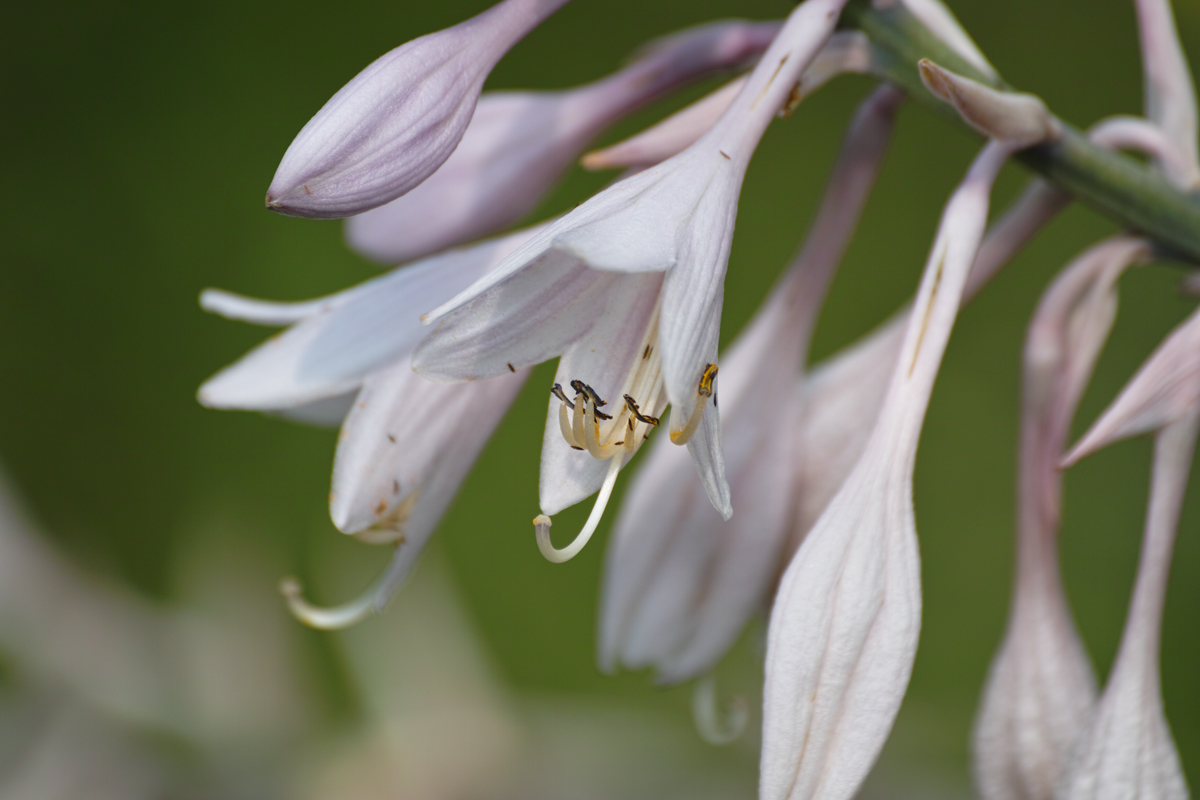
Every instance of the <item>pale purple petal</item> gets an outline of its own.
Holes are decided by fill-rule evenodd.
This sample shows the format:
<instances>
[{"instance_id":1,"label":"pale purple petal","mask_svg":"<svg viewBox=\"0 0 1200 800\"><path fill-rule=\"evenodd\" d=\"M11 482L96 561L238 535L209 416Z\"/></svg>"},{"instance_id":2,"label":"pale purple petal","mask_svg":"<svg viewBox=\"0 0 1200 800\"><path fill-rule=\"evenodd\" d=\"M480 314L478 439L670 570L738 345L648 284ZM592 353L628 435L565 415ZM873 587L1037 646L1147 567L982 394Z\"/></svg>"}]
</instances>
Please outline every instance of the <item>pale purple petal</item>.
<instances>
[{"instance_id":1,"label":"pale purple petal","mask_svg":"<svg viewBox=\"0 0 1200 800\"><path fill-rule=\"evenodd\" d=\"M589 141L622 117L666 93L717 71L735 66L763 51L778 30L779 23L718 22L682 31L652 46L642 57L611 77L573 90L557 92L497 92L483 95L458 147L437 172L410 193L383 206L347 220L346 238L353 249L382 263L399 263L503 228L526 216L576 159Z\"/></svg>"},{"instance_id":2,"label":"pale purple petal","mask_svg":"<svg viewBox=\"0 0 1200 800\"><path fill-rule=\"evenodd\" d=\"M1144 107L1147 117L1159 126L1180 156L1182 162L1177 165L1162 163L1167 176L1183 188L1194 188L1200 181L1200 157L1197 153L1198 124L1195 89L1187 59L1179 40L1174 18L1169 0L1136 0L1145 83Z\"/></svg>"},{"instance_id":3,"label":"pale purple petal","mask_svg":"<svg viewBox=\"0 0 1200 800\"><path fill-rule=\"evenodd\" d=\"M282 213L315 218L335 218L363 212L397 198L433 174L452 153L470 122L484 80L503 53L567 0L507 0L454 27L415 39L377 59L334 95L297 135L282 159L267 194L267 206Z\"/></svg>"}]
</instances>

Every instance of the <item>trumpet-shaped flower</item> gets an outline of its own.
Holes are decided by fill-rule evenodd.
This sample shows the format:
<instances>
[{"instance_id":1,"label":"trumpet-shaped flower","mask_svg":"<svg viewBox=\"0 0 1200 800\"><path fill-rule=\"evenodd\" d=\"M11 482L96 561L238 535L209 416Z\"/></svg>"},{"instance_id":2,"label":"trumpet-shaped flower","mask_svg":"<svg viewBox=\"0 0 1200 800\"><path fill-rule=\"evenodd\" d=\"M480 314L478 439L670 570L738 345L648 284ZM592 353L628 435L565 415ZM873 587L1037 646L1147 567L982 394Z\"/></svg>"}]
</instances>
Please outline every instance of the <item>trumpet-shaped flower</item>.
<instances>
[{"instance_id":1,"label":"trumpet-shaped flower","mask_svg":"<svg viewBox=\"0 0 1200 800\"><path fill-rule=\"evenodd\" d=\"M840 800L854 795L882 747L907 686L919 634L921 602L919 561L912 505L912 475L921 425L967 277L982 238L991 186L1008 153L1008 146L994 142L985 149L947 205L906 330L887 396L861 459L802 544L783 577L771 617L768 636L760 790L762 800L821 797Z\"/></svg>"},{"instance_id":2,"label":"trumpet-shaped flower","mask_svg":"<svg viewBox=\"0 0 1200 800\"><path fill-rule=\"evenodd\" d=\"M549 226L471 288L427 316L440 318L433 332L414 352L414 368L435 380L458 381L497 375L510 363L520 368L563 352L595 326L617 317L642 287L661 288L661 300L654 296L653 346L645 350L649 365L635 364L619 383L624 386L656 373L671 407L671 441L688 446L712 503L727 518L732 512L722 458L716 406L717 340L724 279L741 183L756 144L799 76L831 34L844 0L807 0L792 13L731 106L712 129L688 149L664 163L615 184ZM619 429L606 428L597 435L590 418L614 397L593 397L577 387L574 400L561 398L563 414L583 415L578 435L564 423L562 432L569 445L610 460L609 481L621 467L608 456L607 444L630 440ZM599 309L592 291L625 293L631 299ZM623 357L598 353L611 367L624 362ZM647 398L635 397L636 404L648 405Z\"/></svg>"},{"instance_id":3,"label":"trumpet-shaped flower","mask_svg":"<svg viewBox=\"0 0 1200 800\"><path fill-rule=\"evenodd\" d=\"M693 144L717 122L741 91L746 80L744 76L732 81L651 127L623 141L584 156L581 163L585 168L595 170L617 167L642 167L651 166L674 156ZM831 36L813 61L802 73L784 114L835 76L845 73L866 72L871 65L871 50L866 36L858 31L839 31Z\"/></svg>"},{"instance_id":4,"label":"trumpet-shaped flower","mask_svg":"<svg viewBox=\"0 0 1200 800\"><path fill-rule=\"evenodd\" d=\"M1171 334L1065 460L1068 465L1113 441L1150 430L1157 430L1150 498L1137 580L1119 651L1102 696L1055 795L1062 800L1111 800L1146 797L1183 800L1190 796L1163 710L1158 665L1163 607L1174 539L1200 420L1200 313L1196 313Z\"/></svg>"},{"instance_id":5,"label":"trumpet-shaped flower","mask_svg":"<svg viewBox=\"0 0 1200 800\"><path fill-rule=\"evenodd\" d=\"M1071 421L1116 313L1116 282L1127 266L1147 258L1150 246L1142 240L1120 235L1088 250L1064 270L1045 293L1032 322L1025 347L1016 579L1007 632L990 672L974 734L975 777L980 796L986 800L1050 800L1074 746L1088 721L1096 695L1094 674L1068 608L1058 567L1057 536L1061 513L1061 477L1058 468Z\"/></svg>"},{"instance_id":6,"label":"trumpet-shaped flower","mask_svg":"<svg viewBox=\"0 0 1200 800\"><path fill-rule=\"evenodd\" d=\"M673 682L692 678L712 668L762 602L775 577L792 505L793 442L780 433L796 425L794 384L826 286L855 227L887 147L902 93L886 85L864 103L849 131L807 243L753 321L726 355L723 385L727 474L744 510L726 522L701 495L686 455L665 440L658 441L627 496L608 555L601 620L600 662L608 670L619 660L631 667L656 665L660 681Z\"/></svg>"},{"instance_id":7,"label":"trumpet-shaped flower","mask_svg":"<svg viewBox=\"0 0 1200 800\"><path fill-rule=\"evenodd\" d=\"M443 164L458 144L471 120L484 80L501 57L539 23L564 4L567 0L504 0L491 9L453 27L415 39L380 57L339 90L302 129L285 153L267 192L267 207L285 214L315 218L339 218L362 212L396 199L422 182Z\"/></svg>"},{"instance_id":8,"label":"trumpet-shaped flower","mask_svg":"<svg viewBox=\"0 0 1200 800\"><path fill-rule=\"evenodd\" d=\"M505 228L530 212L594 137L626 115L661 96L712 73L736 67L760 55L780 28L778 22L756 23L729 20L686 30L649 45L642 57L610 77L576 89L551 92L493 92L482 95L460 143L443 165L423 183L397 200L346 220L346 238L352 249L383 263L400 263Z\"/></svg>"}]
</instances>

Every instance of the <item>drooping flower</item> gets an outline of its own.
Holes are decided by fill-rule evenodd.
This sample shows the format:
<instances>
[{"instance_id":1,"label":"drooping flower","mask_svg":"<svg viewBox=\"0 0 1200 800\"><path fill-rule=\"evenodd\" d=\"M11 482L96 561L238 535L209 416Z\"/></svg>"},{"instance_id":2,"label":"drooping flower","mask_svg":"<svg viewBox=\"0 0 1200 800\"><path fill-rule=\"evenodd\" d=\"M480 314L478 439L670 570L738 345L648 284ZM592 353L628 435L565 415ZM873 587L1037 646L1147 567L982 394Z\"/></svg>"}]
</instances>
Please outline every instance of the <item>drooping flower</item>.
<instances>
[{"instance_id":1,"label":"drooping flower","mask_svg":"<svg viewBox=\"0 0 1200 800\"><path fill-rule=\"evenodd\" d=\"M767 47L779 28L778 22L756 23L732 21L713 23L682 31L650 44L642 56L621 71L595 83L565 91L525 92L489 92L482 96L458 147L437 171L412 191L389 203L346 220L346 238L352 249L383 263L399 263L500 230L527 215L558 180L592 139L629 113L674 90L719 71L733 69L754 59Z\"/></svg>"},{"instance_id":2,"label":"drooping flower","mask_svg":"<svg viewBox=\"0 0 1200 800\"><path fill-rule=\"evenodd\" d=\"M731 106L712 129L688 149L660 165L620 181L550 225L470 289L427 315L439 321L414 354L414 369L436 380L461 381L498 374L510 363L522 367L563 353L596 326L609 323L643 291L655 291L654 304L653 346L645 350L647 365L635 364L615 386L623 386L654 373L672 407L670 423L672 441L687 445L713 505L727 518L732 512L722 459L716 406L717 340L723 285L742 179L758 141L799 76L831 34L844 0L807 0L792 13ZM602 395L590 394L580 387L595 386L576 373L575 397L560 396L562 415L583 416L578 433L564 424L563 433L569 444L611 461L607 448L592 448L591 438L603 445L629 440L616 427L599 428ZM598 308L592 292L625 291L630 299ZM639 407L662 407L658 397L634 397ZM598 353L610 369L625 362L622 356ZM612 480L621 466L613 462L608 471ZM630 420L636 421L636 408L629 406ZM543 502L547 479L543 470Z\"/></svg>"},{"instance_id":3,"label":"drooping flower","mask_svg":"<svg viewBox=\"0 0 1200 800\"><path fill-rule=\"evenodd\" d=\"M326 298L298 303L271 303L208 290L201 299L207 310L262 324L293 325L211 379L200 389L200 400L209 407L255 409L334 424L343 423L335 461L329 509L336 528L365 542L396 547L391 563L361 598L336 608L317 608L303 599L297 582L285 581L284 592L295 615L316 628L344 627L382 609L404 579L478 455L528 376L528 370L508 370L493 379L456 387L433 383L413 373L409 361L414 344L428 331L418 321L422 311L469 285L535 232L534 228L433 257Z\"/></svg>"},{"instance_id":4,"label":"drooping flower","mask_svg":"<svg viewBox=\"0 0 1200 800\"><path fill-rule=\"evenodd\" d=\"M1103 694L1076 749L1055 796L1061 800L1101 800L1148 797L1181 800L1190 796L1163 710L1159 674L1159 655L1163 607L1173 545L1200 420L1200 315L1196 312L1170 335L1064 461L1065 466L1121 438L1157 430L1150 497L1138 574L1120 647Z\"/></svg>"},{"instance_id":5,"label":"drooping flower","mask_svg":"<svg viewBox=\"0 0 1200 800\"><path fill-rule=\"evenodd\" d=\"M700 493L686 455L664 439L657 442L627 495L608 554L600 626L600 663L609 671L620 661L629 667L656 666L660 681L675 682L692 678L712 668L736 638L749 616L762 604L773 581L792 508L794 447L786 432L796 424L794 385L825 290L854 229L885 154L902 93L887 85L867 99L853 121L806 244L750 324L726 354L722 388L727 474L743 511L725 521Z\"/></svg>"},{"instance_id":6,"label":"drooping flower","mask_svg":"<svg viewBox=\"0 0 1200 800\"><path fill-rule=\"evenodd\" d=\"M1061 476L1058 469L1071 421L1116 314L1116 282L1127 266L1143 261L1150 253L1147 241L1120 235L1091 248L1066 267L1044 295L1031 323L1025 348L1016 576L1007 633L990 671L974 733L974 769L979 795L986 800L1050 800L1071 752L1090 717L1096 694L1094 673L1069 611L1058 568L1057 537L1061 513Z\"/></svg>"},{"instance_id":7,"label":"drooping flower","mask_svg":"<svg viewBox=\"0 0 1200 800\"><path fill-rule=\"evenodd\" d=\"M990 188L1012 145L989 143L947 205L906 330L886 398L862 457L802 544L783 577L772 613L768 636L760 790L762 800L821 797L839 800L853 796L879 753L903 697L912 668L920 626L921 595L916 535L912 504L912 473L923 418L969 271L975 259L986 221Z\"/></svg>"},{"instance_id":8,"label":"drooping flower","mask_svg":"<svg viewBox=\"0 0 1200 800\"><path fill-rule=\"evenodd\" d=\"M581 163L587 169L597 170L618 167L647 167L664 161L692 145L718 121L740 92L747 80L744 75L730 82L651 127L627 139L605 148L586 154ZM785 109L785 114L805 97L839 74L868 71L871 61L870 45L865 35L858 31L840 31L832 35L800 77Z\"/></svg>"},{"instance_id":9,"label":"drooping flower","mask_svg":"<svg viewBox=\"0 0 1200 800\"><path fill-rule=\"evenodd\" d=\"M395 199L415 187L438 169L459 143L471 119L484 81L494 66L511 47L568 0L504 0L488 10L453 27L415 39L380 57L339 90L302 129L285 153L267 192L267 207L285 214L315 218L339 218L362 212Z\"/></svg>"}]
</instances>

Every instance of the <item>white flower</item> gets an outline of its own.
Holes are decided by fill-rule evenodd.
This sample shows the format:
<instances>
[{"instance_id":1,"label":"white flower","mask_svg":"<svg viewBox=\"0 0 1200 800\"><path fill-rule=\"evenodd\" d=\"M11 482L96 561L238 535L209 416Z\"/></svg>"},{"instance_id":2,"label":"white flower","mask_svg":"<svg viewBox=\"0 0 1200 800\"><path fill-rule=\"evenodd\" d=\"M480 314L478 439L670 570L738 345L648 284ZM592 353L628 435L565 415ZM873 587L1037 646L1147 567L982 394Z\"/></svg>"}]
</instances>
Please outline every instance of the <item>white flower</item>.
<instances>
[{"instance_id":1,"label":"white flower","mask_svg":"<svg viewBox=\"0 0 1200 800\"><path fill-rule=\"evenodd\" d=\"M1068 464L1116 440L1152 430L1157 430L1150 499L1138 575L1118 654L1103 694L1055 795L1062 800L1130 800L1143 797L1183 800L1190 796L1163 710L1158 670L1162 614L1173 545L1200 419L1200 311L1179 326L1157 350L1063 463Z\"/></svg>"},{"instance_id":2,"label":"white flower","mask_svg":"<svg viewBox=\"0 0 1200 800\"><path fill-rule=\"evenodd\" d=\"M752 322L726 355L722 392L727 473L743 510L729 521L721 518L700 493L686 455L665 440L658 441L629 491L608 554L601 619L600 662L605 669L612 670L618 660L630 667L657 666L660 681L674 682L692 678L712 668L736 638L750 615L761 605L776 575L790 517L795 468L793 443L786 434L796 423L795 381L828 282L855 227L887 147L902 93L889 86L872 95L862 106L847 136L807 243Z\"/></svg>"},{"instance_id":3,"label":"white flower","mask_svg":"<svg viewBox=\"0 0 1200 800\"><path fill-rule=\"evenodd\" d=\"M1058 567L1057 538L1061 513L1061 476L1058 466L1075 410L1116 314L1116 281L1128 266L1146 259L1150 246L1143 240L1119 236L1091 248L1063 270L1044 295L1031 323L1025 349L1019 489L1019 525L1016 578L1007 633L990 671L973 740L975 776L980 796L986 800L1050 800L1070 754L1091 713L1096 694L1095 677L1067 604Z\"/></svg>"},{"instance_id":4,"label":"white flower","mask_svg":"<svg viewBox=\"0 0 1200 800\"><path fill-rule=\"evenodd\" d=\"M330 502L331 517L338 529L369 543L395 545L391 564L359 599L331 609L316 608L302 599L297 582L285 581L284 592L295 615L316 628L343 628L382 608L403 581L479 453L527 378L528 370L508 370L493 379L455 386L433 383L413 373L409 361L414 344L428 331L418 321L422 311L469 285L538 229L534 228L430 258L326 298L298 303L269 303L209 290L201 298L206 309L232 317L265 324L293 323L289 328L207 382L199 391L201 402L212 407L262 410L335 425L345 417L336 455Z\"/></svg>"},{"instance_id":5,"label":"white flower","mask_svg":"<svg viewBox=\"0 0 1200 800\"><path fill-rule=\"evenodd\" d=\"M912 474L922 421L967 278L985 227L991 185L1009 150L995 142L986 148L948 204L920 286L885 402L863 456L801 546L784 575L773 609L768 635L760 793L762 800L821 797L838 800L853 797L883 745L907 686L919 634L921 603L919 560L912 504Z\"/></svg>"},{"instance_id":6,"label":"white flower","mask_svg":"<svg viewBox=\"0 0 1200 800\"><path fill-rule=\"evenodd\" d=\"M469 124L484 81L497 61L518 41L567 0L505 0L485 12L447 29L415 39L381 56L336 93L302 129L283 156L266 196L267 207L290 215L318 218L336 218L362 212L393 200L421 183L449 157Z\"/></svg>"},{"instance_id":7,"label":"white flower","mask_svg":"<svg viewBox=\"0 0 1200 800\"><path fill-rule=\"evenodd\" d=\"M616 121L658 97L719 70L734 68L762 53L779 29L778 22L758 23L728 21L691 28L650 44L640 58L610 77L573 90L546 92L493 92L482 95L459 146L435 173L406 195L346 221L346 236L350 247L383 263L401 263L502 229L528 214L582 152L587 143Z\"/></svg>"},{"instance_id":8,"label":"white flower","mask_svg":"<svg viewBox=\"0 0 1200 800\"><path fill-rule=\"evenodd\" d=\"M510 256L486 278L427 316L440 318L432 334L414 352L414 369L436 380L459 381L498 375L508 362L521 368L563 352L596 325L609 324L641 293L661 286L661 305L655 315L654 330L643 329L657 343L646 351L648 364L629 365L619 387L656 373L673 410L670 418L671 440L688 446L713 505L727 518L732 512L722 459L716 405L717 341L723 285L741 182L756 144L797 79L831 33L844 0L807 0L794 11L730 108L716 125L690 148L661 165L621 181L564 216ZM574 400L563 397L563 412L573 402L575 414L590 414L596 405L578 388ZM569 443L611 461L607 448L593 448L570 433ZM613 371L628 363L621 354L596 353ZM605 429L599 442L628 441L618 429ZM596 439L590 421L579 430ZM608 473L611 481L621 465L613 461ZM628 297L607 299L610 290ZM631 337L644 332L631 325ZM650 398L635 397L645 407ZM598 298L610 304L596 308Z\"/></svg>"}]
</instances>

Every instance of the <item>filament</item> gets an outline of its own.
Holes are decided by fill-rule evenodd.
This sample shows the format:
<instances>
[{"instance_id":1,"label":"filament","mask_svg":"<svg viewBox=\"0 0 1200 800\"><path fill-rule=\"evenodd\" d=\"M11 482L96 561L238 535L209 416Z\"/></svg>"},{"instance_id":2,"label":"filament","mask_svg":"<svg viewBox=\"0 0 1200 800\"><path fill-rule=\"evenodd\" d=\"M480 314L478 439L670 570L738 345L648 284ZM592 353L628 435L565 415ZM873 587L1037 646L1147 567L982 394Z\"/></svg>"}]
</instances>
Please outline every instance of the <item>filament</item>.
<instances>
[{"instance_id":1,"label":"filament","mask_svg":"<svg viewBox=\"0 0 1200 800\"><path fill-rule=\"evenodd\" d=\"M693 716L699 734L707 742L714 745L728 744L740 738L747 728L749 716L748 704L743 696L735 696L723 709L718 705L715 676L710 672L695 683L693 695Z\"/></svg>"},{"instance_id":2,"label":"filament","mask_svg":"<svg viewBox=\"0 0 1200 800\"><path fill-rule=\"evenodd\" d=\"M281 580L280 589L293 616L306 625L321 630L339 630L358 623L373 613L381 612L407 576L414 560L401 540L389 564L375 581L356 599L341 605L330 607L317 606L305 600L300 582L294 576Z\"/></svg>"},{"instance_id":3,"label":"filament","mask_svg":"<svg viewBox=\"0 0 1200 800\"><path fill-rule=\"evenodd\" d=\"M568 561L580 552L590 539L597 527L606 507L623 463L623 458L619 455L611 459L607 474L592 510L582 530L568 546L560 549L555 548L550 539L551 519L545 515L539 515L534 521L537 543L542 555L548 560L555 563L562 563Z\"/></svg>"}]
</instances>

